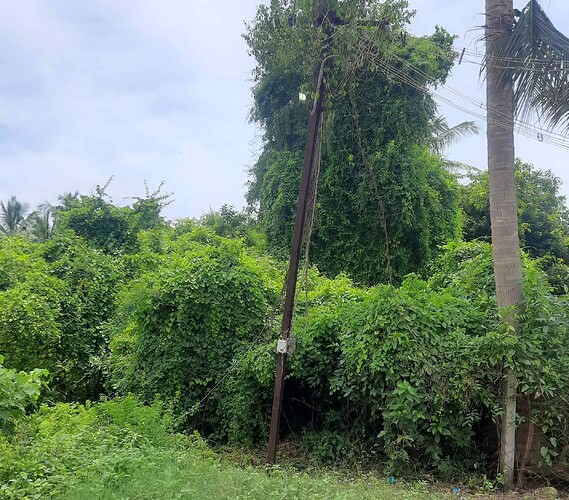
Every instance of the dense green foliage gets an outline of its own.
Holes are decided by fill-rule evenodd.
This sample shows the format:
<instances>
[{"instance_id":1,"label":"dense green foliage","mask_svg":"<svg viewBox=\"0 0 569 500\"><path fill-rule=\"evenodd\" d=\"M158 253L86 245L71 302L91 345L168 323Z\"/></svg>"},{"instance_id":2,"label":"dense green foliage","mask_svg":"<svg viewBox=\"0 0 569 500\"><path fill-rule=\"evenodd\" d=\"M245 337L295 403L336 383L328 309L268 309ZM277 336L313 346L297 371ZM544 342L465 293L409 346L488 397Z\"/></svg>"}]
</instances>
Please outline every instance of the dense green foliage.
<instances>
[{"instance_id":1,"label":"dense green foliage","mask_svg":"<svg viewBox=\"0 0 569 500\"><path fill-rule=\"evenodd\" d=\"M213 230L216 235L229 238L237 238L242 239L247 247L256 248L259 253L263 253L266 246L265 240L255 221L250 215L245 212L237 212L233 206L223 205L218 212L212 210L201 217L199 221L200 225L207 227Z\"/></svg>"},{"instance_id":2,"label":"dense green foliage","mask_svg":"<svg viewBox=\"0 0 569 500\"><path fill-rule=\"evenodd\" d=\"M518 159L516 163L516 180L518 204L519 231L520 243L523 249L530 255L537 258L548 255L569 262L569 213L565 196L560 195L561 181L550 171L542 171ZM489 208L489 192L487 171L473 177L470 183L463 188L462 207L464 214L464 236L466 240L481 238L489 240L491 234Z\"/></svg>"},{"instance_id":3,"label":"dense green foliage","mask_svg":"<svg viewBox=\"0 0 569 500\"><path fill-rule=\"evenodd\" d=\"M96 398L103 391L99 359L107 347L102 328L104 322L113 314L118 284L123 275L121 263L97 250L91 248L82 240L72 234L60 233L44 244L33 243L17 237L0 239L0 284L0 351L4 353L6 367L28 371L38 367L49 370L53 397L71 400L75 399Z\"/></svg>"},{"instance_id":4,"label":"dense green foliage","mask_svg":"<svg viewBox=\"0 0 569 500\"><path fill-rule=\"evenodd\" d=\"M262 331L270 299L274 300L275 291L266 287L271 284L263 281L262 268L244 253L242 245L236 241L225 240L198 229L163 242L169 248L162 254L145 255L144 259L154 259L153 269L137 279L124 292L121 298L117 319L112 329L111 355L112 377L115 389L121 392L134 392L148 399L159 393L166 399L183 425L200 425L200 429L221 434L224 426L223 416L216 410L217 394L212 397L202 423L190 418L192 407L220 382L235 356L241 353Z\"/></svg>"},{"instance_id":5,"label":"dense green foliage","mask_svg":"<svg viewBox=\"0 0 569 500\"><path fill-rule=\"evenodd\" d=\"M397 282L407 273L419 270L436 254L438 246L459 236L457 184L444 167L442 160L430 152L431 124L436 112L434 102L422 92L386 74L380 59L393 57L398 70L410 75L421 85L443 83L452 65L452 37L438 28L433 36L418 38L406 35L403 46L399 41L411 16L405 1L369 2L337 2L338 14L346 21L366 17L385 20L384 28L355 27L355 23L339 27L334 34L334 70L326 79L330 96L323 140L316 223L311 248L311 260L325 273L333 276L343 271L360 283L373 284L388 280L390 273ZM289 251L310 107L297 100L298 91L310 92L324 34L313 27L311 9L302 2L295 3L296 13L289 2L275 2L268 6L261 6L245 37L256 60L254 96L255 102L251 118L263 127L265 140L263 151L251 172L252 179L248 194L249 204L258 207L261 226L266 234L269 251L282 259ZM287 17L296 15L295 25L290 27ZM366 47L365 54L358 52L358 47ZM411 63L417 70L408 69Z\"/></svg>"},{"instance_id":6,"label":"dense green foliage","mask_svg":"<svg viewBox=\"0 0 569 500\"><path fill-rule=\"evenodd\" d=\"M103 325L115 314L116 298L125 275L125 267L121 261L89 246L86 242L74 235L61 232L43 246L43 256L48 264L51 274L66 284L68 290L62 308L60 355L59 360L62 371L60 383L52 383L52 388L63 394L66 400L83 400L89 398L97 398L103 391L102 359L106 354L108 339Z\"/></svg>"},{"instance_id":7,"label":"dense green foliage","mask_svg":"<svg viewBox=\"0 0 569 500\"><path fill-rule=\"evenodd\" d=\"M114 252L127 249L133 245L135 236L130 230L128 218L124 210L108 202L101 196L85 197L85 198L75 206L62 214L62 227L71 229L78 235L84 238L98 249Z\"/></svg>"},{"instance_id":8,"label":"dense green foliage","mask_svg":"<svg viewBox=\"0 0 569 500\"><path fill-rule=\"evenodd\" d=\"M195 220L166 221L160 213L170 196L148 191L128 206L116 206L99 186L93 195L65 194L56 206L45 204L26 218L26 205L12 197L0 216L0 494L8 498L44 495L113 498L170 493L193 498L215 494L246 498L253 480L263 495L300 497L305 490L325 497L375 494L363 484L344 486L331 479L321 491L310 478L232 469L221 466L197 437L187 438L195 429L212 444L265 445L274 381L275 345L307 124L314 96L311 91L325 34L315 26L311 2L275 0L259 9L245 36L257 64L251 118L264 128L264 148L251 173L247 212L226 205ZM569 213L557 177L517 162L526 305L519 317L519 335L514 335L506 320L512 312L497 309L489 227L487 174L476 175L468 186L460 187L433 149L435 103L402 75L415 78L420 85L436 85L446 79L453 62L452 37L441 28L424 38L404 35L411 15L406 0L333 2L344 23L333 33L334 70L325 76L329 96L322 134L321 167L310 253L299 280L292 335L297 349L288 362L281 437L302 448L304 463L373 465L388 473L425 472L450 480L466 472L491 473L496 459L503 369L514 369L519 383L520 419L534 423L540 446L541 465L566 475L569 440ZM354 24L361 17L383 20L375 27ZM148 480L161 470L164 485ZM296 99L299 90L308 95L308 105ZM39 402L47 403L38 412L25 416ZM387 74L384 59L397 68Z\"/></svg>"},{"instance_id":9,"label":"dense green foliage","mask_svg":"<svg viewBox=\"0 0 569 500\"><path fill-rule=\"evenodd\" d=\"M521 339L514 338L501 322L495 307L490 249L479 244L453 247L442 258L429 283L410 275L399 288L381 286L365 291L355 289L344 279L319 285L308 295L312 304L305 316L297 320L295 330L297 351L290 364L291 398L304 399L304 403L292 405L288 421L292 431L311 429L318 433L306 441L322 459L354 461L364 452L377 459L388 457L394 466L407 467L410 459L417 464L429 464L445 474L459 456L466 467L485 460L476 449L477 435L499 409L500 384L498 374L501 366L515 360L525 393L543 395L547 385L550 396L563 394L567 387L566 372L569 350L561 345L568 337L566 300L549 295L541 275L528 260L527 267L528 297L532 304L526 312L527 334ZM258 349L249 356L241 373L243 379L257 381L260 398L265 393L262 387L272 381L272 365L268 346ZM566 422L566 398L550 399L545 404L556 414L555 420ZM561 448L561 440L568 439L560 428L547 430ZM549 353L539 363L537 352ZM308 417L303 404L311 409ZM549 426L546 418L538 423ZM243 423L252 421L252 414Z\"/></svg>"},{"instance_id":10,"label":"dense green foliage","mask_svg":"<svg viewBox=\"0 0 569 500\"><path fill-rule=\"evenodd\" d=\"M188 220L136 232L136 239L128 248L100 247L61 224L47 242L39 243L17 236L0 238L0 346L13 379L17 370L49 369L47 400L85 400L105 393L118 396L135 393L149 404L160 394L176 429L199 430L211 443L258 444L266 439L274 370L274 346L279 320L272 314L283 280L283 264L265 257L253 221L227 207L198 221ZM491 462L496 438L493 421L499 417L500 373L503 366L514 366L519 374L521 397L532 402L532 419L549 441L541 456L552 464L568 442L566 432L569 404L565 394L569 391L568 310L565 292L552 296L538 262L526 257L525 269L527 305L521 338L513 337L501 321L495 302L490 248L487 243L451 244L425 270L426 280L410 274L400 284L358 288L344 273L331 280L312 267L300 279L294 329L297 349L289 364L282 435L295 442L317 463L386 463L389 471L403 471L410 466L448 478ZM30 398L9 410L19 416Z\"/></svg>"},{"instance_id":11,"label":"dense green foliage","mask_svg":"<svg viewBox=\"0 0 569 500\"><path fill-rule=\"evenodd\" d=\"M111 401L88 406L59 404L52 408L43 407L38 414L19 422L14 434L7 439L0 434L0 497L12 500L28 498L91 499L157 498L208 499L296 499L305 498L328 499L390 499L395 495L403 500L421 498L451 498L451 492L432 491L424 484L395 486L386 484L385 480L371 475L356 481L330 473L313 476L275 467L271 469L239 468L227 463L212 453L197 435L185 436L168 433L169 418L161 416L161 405L157 402L146 408L130 397L119 401Z\"/></svg>"},{"instance_id":12,"label":"dense green foliage","mask_svg":"<svg viewBox=\"0 0 569 500\"><path fill-rule=\"evenodd\" d=\"M42 381L48 374L47 370L36 369L28 373L22 371L18 372L13 369L8 369L1 365L5 359L0 354L0 431L8 429L12 426L16 418L23 416L26 409L39 398Z\"/></svg>"},{"instance_id":13,"label":"dense green foliage","mask_svg":"<svg viewBox=\"0 0 569 500\"><path fill-rule=\"evenodd\" d=\"M516 163L516 178L520 244L529 255L540 260L541 267L547 272L549 282L556 294L562 295L569 280L569 212L565 196L560 194L561 180L550 171L542 171L518 159ZM491 240L489 197L489 181L487 171L472 176L469 184L462 187L461 204L464 218L463 225L464 238L468 241L476 239Z\"/></svg>"}]
</instances>

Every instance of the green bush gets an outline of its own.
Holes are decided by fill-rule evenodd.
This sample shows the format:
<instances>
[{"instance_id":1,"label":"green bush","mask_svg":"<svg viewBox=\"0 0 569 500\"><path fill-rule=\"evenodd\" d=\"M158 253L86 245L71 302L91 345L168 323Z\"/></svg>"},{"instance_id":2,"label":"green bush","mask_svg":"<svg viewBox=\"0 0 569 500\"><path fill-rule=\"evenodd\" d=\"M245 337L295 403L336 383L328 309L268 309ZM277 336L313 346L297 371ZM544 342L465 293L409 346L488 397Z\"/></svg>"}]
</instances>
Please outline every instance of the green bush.
<instances>
[{"instance_id":1,"label":"green bush","mask_svg":"<svg viewBox=\"0 0 569 500\"><path fill-rule=\"evenodd\" d=\"M431 270L432 278L426 282L413 275L407 277L400 287L380 286L368 290L356 289L344 278L327 280L313 276L305 299L300 292L294 328L296 352L289 362L283 433L301 433L301 445L310 447L314 457L331 462L387 461L392 469L404 469L411 465L445 474L486 462L474 439L488 418L498 419L500 413L500 378L503 365L514 366L519 376L521 392L539 399L532 417L551 440L552 454L560 452L566 440L563 430L569 415L566 394L569 389L569 358L567 298L551 295L543 275L531 260L524 259L527 305L523 318L523 330L520 337L513 336L502 321L495 302L491 249L486 243L450 245ZM234 401L249 402L239 431L255 440L266 438L266 427L259 423L249 425L269 407L274 373L273 341L252 351L240 363L230 390Z\"/></svg>"},{"instance_id":2,"label":"green bush","mask_svg":"<svg viewBox=\"0 0 569 500\"><path fill-rule=\"evenodd\" d=\"M28 371L38 367L48 369L50 373L50 398L83 401L89 398L97 398L103 389L101 359L106 350L107 340L104 336L103 324L114 312L116 295L124 273L119 260L90 247L80 238L69 232L60 232L46 243L32 243L13 236L0 238L0 344L0 352L5 353L6 367Z\"/></svg>"},{"instance_id":3,"label":"green bush","mask_svg":"<svg viewBox=\"0 0 569 500\"><path fill-rule=\"evenodd\" d=\"M13 369L8 369L2 366L4 359L0 354L0 430L7 430L12 426L16 418L23 416L26 409L29 405L37 401L39 397L44 378L49 374L46 370L36 369L28 373L22 371L18 372Z\"/></svg>"},{"instance_id":4,"label":"green bush","mask_svg":"<svg viewBox=\"0 0 569 500\"><path fill-rule=\"evenodd\" d=\"M125 275L124 267L120 259L88 246L84 240L70 233L60 233L44 245L42 255L48 263L50 274L56 277L66 285L65 293L60 296L61 304L60 320L61 326L61 342L59 348L59 358L61 369L57 380L52 386L62 399L69 401L84 401L88 399L96 399L104 390L104 376L102 370L102 359L106 356L108 339L103 325L115 314L116 298Z\"/></svg>"},{"instance_id":5,"label":"green bush","mask_svg":"<svg viewBox=\"0 0 569 500\"><path fill-rule=\"evenodd\" d=\"M223 416L217 412L219 393L214 393L208 403L208 412L193 414L194 406L222 381L234 358L245 350L263 329L270 299L275 293L262 277L262 269L253 258L246 255L240 242L222 239L205 230L199 229L182 235L166 244L166 254L156 258L158 266L132 282L120 298L117 317L111 325L111 351L110 365L113 388L120 393L134 392L149 401L159 393L172 408L178 425L198 427L213 438L223 437Z\"/></svg>"},{"instance_id":6,"label":"green bush","mask_svg":"<svg viewBox=\"0 0 569 500\"><path fill-rule=\"evenodd\" d=\"M10 288L23 280L28 272L38 268L38 263L37 256L40 249L38 245L29 241L16 236L6 237L8 236L0 237L0 292ZM45 271L45 267L41 269Z\"/></svg>"},{"instance_id":7,"label":"green bush","mask_svg":"<svg viewBox=\"0 0 569 500\"><path fill-rule=\"evenodd\" d=\"M180 438L168 434L169 419L162 417L162 404L156 400L151 406L143 406L131 397L120 400L91 405L68 404L60 403L52 407L42 406L39 412L17 422L13 433L8 439L0 437L0 452L2 456L0 463L0 498L27 498L33 495L49 496L66 489L89 474L100 475L109 483L118 482L144 464L149 449L178 449Z\"/></svg>"},{"instance_id":8,"label":"green bush","mask_svg":"<svg viewBox=\"0 0 569 500\"><path fill-rule=\"evenodd\" d=\"M198 435L185 436L168 433L169 419L163 416L162 405L157 400L150 406L143 406L131 397L91 405L59 404L51 408L43 406L38 413L19 421L13 434L7 438L0 433L0 499L15 500L27 498L102 499L151 498L231 499L308 498L378 499L401 498L450 498L450 492L428 491L425 487L406 485L400 487L389 485L371 474L356 481L329 472L311 476L280 467L265 468L237 467L221 460L212 453Z\"/></svg>"},{"instance_id":9,"label":"green bush","mask_svg":"<svg viewBox=\"0 0 569 500\"><path fill-rule=\"evenodd\" d=\"M136 239L136 235L129 219L130 209L116 206L105 199L104 189L97 187L96 195L89 196L82 196L80 200L73 203L71 207L61 213L60 227L64 230L72 230L79 236L83 238L93 247L110 254L116 254L132 249Z\"/></svg>"},{"instance_id":10,"label":"green bush","mask_svg":"<svg viewBox=\"0 0 569 500\"><path fill-rule=\"evenodd\" d=\"M27 274L24 280L16 283L13 287L0 292L0 351L6 353L5 360L8 367L20 370L31 370L37 367L45 368L52 372L57 372L59 368L59 348L61 340L61 330L60 317L61 307L60 298L66 286L59 280L47 274L42 265L39 268Z\"/></svg>"}]
</instances>

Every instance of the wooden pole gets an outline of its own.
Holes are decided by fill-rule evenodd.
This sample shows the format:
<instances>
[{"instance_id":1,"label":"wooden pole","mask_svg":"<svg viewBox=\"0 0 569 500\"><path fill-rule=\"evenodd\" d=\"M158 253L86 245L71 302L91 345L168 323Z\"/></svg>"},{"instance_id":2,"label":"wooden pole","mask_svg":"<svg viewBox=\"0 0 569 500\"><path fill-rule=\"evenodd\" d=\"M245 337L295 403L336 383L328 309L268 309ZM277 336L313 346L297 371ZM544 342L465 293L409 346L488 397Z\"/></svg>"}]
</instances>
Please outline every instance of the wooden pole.
<instances>
[{"instance_id":1,"label":"wooden pole","mask_svg":"<svg viewBox=\"0 0 569 500\"><path fill-rule=\"evenodd\" d=\"M310 116L306 147L305 148L304 161L297 207L291 252L286 280L285 301L281 329L281 336L277 348L276 376L273 399L267 456L267 463L272 464L276 463L276 455L279 435L286 368L286 358L288 354L288 340L292 323L296 287L307 209L315 158L318 147L320 123L322 118L323 106L326 91L325 76L332 58L329 54L332 46L332 27L329 23L324 27L327 37L323 46L319 73L315 83L316 100ZM315 26L322 26L324 20L337 19L335 12L323 8L321 4L319 8L320 14L315 22Z\"/></svg>"},{"instance_id":2,"label":"wooden pole","mask_svg":"<svg viewBox=\"0 0 569 500\"><path fill-rule=\"evenodd\" d=\"M286 280L285 302L284 306L280 339L286 343L279 342L279 345L285 347L285 351L277 349L276 377L274 390L267 456L267 463L272 464L276 463L276 454L279 435L281 411L283 395L287 352L286 347L290 332L294 307L294 302L302 242L306 217L310 186L319 137L319 126L321 120L326 87L323 76L330 59L325 57L321 64L320 76L316 86L317 98L309 122L308 135L304 158L304 162L297 208L291 252Z\"/></svg>"}]
</instances>

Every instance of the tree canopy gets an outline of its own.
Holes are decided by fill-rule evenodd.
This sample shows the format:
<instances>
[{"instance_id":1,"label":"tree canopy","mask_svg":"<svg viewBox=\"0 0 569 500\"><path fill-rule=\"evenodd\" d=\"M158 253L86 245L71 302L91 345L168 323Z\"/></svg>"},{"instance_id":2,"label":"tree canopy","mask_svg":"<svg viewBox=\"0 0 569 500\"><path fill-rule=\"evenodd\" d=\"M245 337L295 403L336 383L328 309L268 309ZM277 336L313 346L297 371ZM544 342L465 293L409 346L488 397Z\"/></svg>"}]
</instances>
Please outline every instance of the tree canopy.
<instances>
[{"instance_id":1,"label":"tree canopy","mask_svg":"<svg viewBox=\"0 0 569 500\"><path fill-rule=\"evenodd\" d=\"M432 36L413 37L406 34L405 27L413 15L405 1L336 2L338 16L348 24L338 27L332 35L334 67L327 81L330 96L321 155L320 180L317 193L316 219L310 252L311 260L330 276L345 271L357 281L369 284L401 277L420 268L436 254L438 246L457 236L459 231L457 184L440 159L429 150L436 107L432 99L416 88L401 81L401 75L409 74L424 86L445 81L453 62L452 36L438 27ZM257 64L255 71L254 102L251 118L263 128L265 141L262 153L251 171L251 181L247 195L249 204L258 208L259 221L266 234L269 251L282 258L289 252L311 98L306 104L298 99L299 90L313 97L311 90L325 33L313 25L314 16L308 2L298 2L296 12L290 2L274 1L268 6L261 6L245 37ZM380 19L379 26L358 26L357 19ZM406 66L406 62L420 69L418 74ZM396 74L384 61L391 60Z\"/></svg>"},{"instance_id":2,"label":"tree canopy","mask_svg":"<svg viewBox=\"0 0 569 500\"><path fill-rule=\"evenodd\" d=\"M532 256L537 258L549 255L569 263L569 211L566 201L566 197L560 194L561 180L549 170L542 171L518 159L515 164L518 205L519 233L521 247ZM470 183L462 188L462 209L464 213L464 239L469 240L480 238L489 240L491 236L489 199L488 172L483 172L472 176Z\"/></svg>"}]
</instances>

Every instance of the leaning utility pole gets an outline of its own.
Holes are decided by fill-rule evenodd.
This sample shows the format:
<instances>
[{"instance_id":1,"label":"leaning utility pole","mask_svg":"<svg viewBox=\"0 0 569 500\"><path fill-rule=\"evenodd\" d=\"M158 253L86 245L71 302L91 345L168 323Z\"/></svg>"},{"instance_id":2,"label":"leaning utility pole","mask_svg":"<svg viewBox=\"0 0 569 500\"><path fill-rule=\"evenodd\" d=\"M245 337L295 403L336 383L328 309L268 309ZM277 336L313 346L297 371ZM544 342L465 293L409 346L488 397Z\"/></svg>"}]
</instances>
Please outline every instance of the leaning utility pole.
<instances>
[{"instance_id":1,"label":"leaning utility pole","mask_svg":"<svg viewBox=\"0 0 569 500\"><path fill-rule=\"evenodd\" d=\"M267 457L267 463L272 464L276 463L276 456L279 433L286 367L286 359L289 352L289 336L291 328L298 271L307 210L310 186L318 143L321 139L319 132L326 90L325 77L331 64L330 52L332 44L332 36L333 26L330 21L337 19L334 11L327 10L319 14L315 21L315 27L324 26L324 30L327 36L323 47L320 68L316 84L316 99L310 116L308 134L304 158L304 163L298 200L290 259L286 280L285 300L283 314L280 339L277 344L277 355L276 372Z\"/></svg>"},{"instance_id":2,"label":"leaning utility pole","mask_svg":"<svg viewBox=\"0 0 569 500\"><path fill-rule=\"evenodd\" d=\"M335 10L326 7L326 0L320 0L314 22L315 27L322 28L326 36L322 47L320 67L315 86L316 99L310 116L308 134L304 158L304 163L298 200L290 260L286 280L285 302L284 306L280 339L277 344L277 350L276 377L274 390L267 456L267 463L272 464L276 463L276 454L279 435L281 411L283 396L286 367L286 358L290 351L289 336L291 328L299 263L305 224L309 194L318 144L321 139L319 133L326 94L326 86L325 81L331 70L333 55L331 54L333 42L332 34L337 26L349 24L338 17ZM382 29L386 27L389 22L386 18L380 21L372 21L368 20L356 21L356 26L360 27L373 26Z\"/></svg>"}]
</instances>

